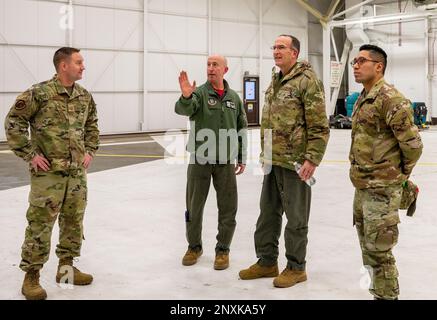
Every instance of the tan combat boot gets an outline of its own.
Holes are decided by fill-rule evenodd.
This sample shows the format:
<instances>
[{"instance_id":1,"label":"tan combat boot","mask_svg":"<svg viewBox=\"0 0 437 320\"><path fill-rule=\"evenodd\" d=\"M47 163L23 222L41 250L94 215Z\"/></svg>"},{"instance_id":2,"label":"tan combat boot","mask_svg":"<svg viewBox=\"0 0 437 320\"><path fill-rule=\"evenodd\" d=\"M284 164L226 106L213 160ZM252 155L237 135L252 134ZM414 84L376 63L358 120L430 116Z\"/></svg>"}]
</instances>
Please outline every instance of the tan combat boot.
<instances>
[{"instance_id":1,"label":"tan combat boot","mask_svg":"<svg viewBox=\"0 0 437 320\"><path fill-rule=\"evenodd\" d=\"M229 253L218 252L216 255L214 263L214 269L217 270L223 270L228 268L229 266Z\"/></svg>"},{"instance_id":2,"label":"tan combat boot","mask_svg":"<svg viewBox=\"0 0 437 320\"><path fill-rule=\"evenodd\" d=\"M307 280L307 276L305 271L294 270L288 269L290 268L285 268L280 275L276 277L273 281L274 286L279 288L283 288L290 287L300 282L303 282Z\"/></svg>"},{"instance_id":3,"label":"tan combat boot","mask_svg":"<svg viewBox=\"0 0 437 320\"><path fill-rule=\"evenodd\" d=\"M189 248L186 252L182 260L182 264L185 266L190 266L195 264L196 262L197 264L197 259L202 255L203 251L202 249L198 250L196 250Z\"/></svg>"},{"instance_id":4,"label":"tan combat boot","mask_svg":"<svg viewBox=\"0 0 437 320\"><path fill-rule=\"evenodd\" d=\"M278 268L277 264L276 264L272 266L262 266L257 263L254 264L247 269L241 270L239 273L240 279L245 280L250 280L265 277L276 277L278 274Z\"/></svg>"},{"instance_id":5,"label":"tan combat boot","mask_svg":"<svg viewBox=\"0 0 437 320\"><path fill-rule=\"evenodd\" d=\"M47 294L45 290L40 286L39 279L40 275L39 270L34 270L32 269L27 272L26 272L22 287L22 293L28 301L29 300L43 300L47 298Z\"/></svg>"},{"instance_id":6,"label":"tan combat boot","mask_svg":"<svg viewBox=\"0 0 437 320\"><path fill-rule=\"evenodd\" d=\"M93 279L92 275L81 272L80 270L73 266L73 258L64 258L59 260L58 271L57 270L56 281L57 283L61 283L61 279L63 284L86 285L92 284ZM63 269L61 274L61 268Z\"/></svg>"}]
</instances>

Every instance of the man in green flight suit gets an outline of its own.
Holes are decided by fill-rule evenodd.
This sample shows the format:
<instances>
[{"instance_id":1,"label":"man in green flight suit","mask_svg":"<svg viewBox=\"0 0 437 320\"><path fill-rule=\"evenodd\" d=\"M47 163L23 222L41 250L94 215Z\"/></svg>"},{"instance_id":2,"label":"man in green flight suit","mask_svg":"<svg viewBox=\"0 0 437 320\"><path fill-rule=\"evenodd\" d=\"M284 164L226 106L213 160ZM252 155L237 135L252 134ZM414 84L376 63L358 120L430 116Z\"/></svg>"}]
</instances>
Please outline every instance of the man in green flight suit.
<instances>
[{"instance_id":1,"label":"man in green flight suit","mask_svg":"<svg viewBox=\"0 0 437 320\"><path fill-rule=\"evenodd\" d=\"M191 123L190 135L187 149L191 154L187 173L186 206L185 219L188 248L182 260L182 265L189 266L195 264L203 252L201 236L203 212L212 177L214 187L217 193L218 219L218 231L215 252L214 270L222 270L229 267L229 251L236 224L235 218L238 205L236 176L244 172L246 160L247 121L242 102L237 93L230 88L224 76L228 70L227 59L220 55L211 55L207 61L207 81L197 89L195 81L191 84L185 71L180 72L179 81L182 95L175 105L175 112L180 115L189 116Z\"/></svg>"},{"instance_id":2,"label":"man in green flight suit","mask_svg":"<svg viewBox=\"0 0 437 320\"><path fill-rule=\"evenodd\" d=\"M352 140L349 157L351 163L350 178L355 188L353 211L354 224L358 233L364 266L369 270L371 277L370 293L377 299L396 300L399 294L398 273L392 251L398 240L399 210L401 203L404 182L410 186L414 186L408 179L422 152L423 145L417 128L414 124L411 103L395 88L385 82L384 75L387 64L387 54L379 47L367 44L360 47L358 55L351 62L356 83L362 83L364 88L355 104L352 119ZM410 216L414 214L416 194L416 187L413 192L412 200L402 204L414 207L408 210Z\"/></svg>"},{"instance_id":3,"label":"man in green flight suit","mask_svg":"<svg viewBox=\"0 0 437 320\"><path fill-rule=\"evenodd\" d=\"M306 267L306 254L308 227L311 199L311 188L305 181L311 178L324 155L329 137L329 127L325 109L323 85L314 72L308 62L297 62L300 49L300 41L292 35L280 35L272 48L276 66L280 69L277 73L273 67L271 84L266 91L261 127L261 140L262 152L260 157L266 172L263 183L260 202L260 213L256 226L255 237L255 248L258 261L247 269L241 270L239 276L243 281L265 277L274 277L273 285L282 289L307 280ZM278 256L278 245L282 223L282 216L285 212L288 221L284 231L287 263L286 267L280 275L277 262ZM295 162L303 165L298 173L295 169ZM271 144L267 143L270 137Z\"/></svg>"},{"instance_id":4,"label":"man in green flight suit","mask_svg":"<svg viewBox=\"0 0 437 320\"><path fill-rule=\"evenodd\" d=\"M56 277L56 282L80 285L86 285L91 283L93 279L91 275L79 271L73 264L73 258L80 256L83 234L83 220L87 199L86 169L90 166L99 144L99 133L97 122L96 105L90 93L74 81L80 80L85 69L82 56L79 49L64 47L55 52L53 62L57 72L52 79L35 85L17 97L5 120L6 135L11 151L29 163L31 179L31 190L29 196L29 207L27 213L28 224L22 249L21 269L26 272L22 288L22 292L26 299L35 300L45 299L48 295L39 283L40 271L49 258L51 234L55 222L59 215L59 243L56 249L56 253L59 259L58 271ZM30 140L28 131L30 125Z\"/></svg>"}]
</instances>

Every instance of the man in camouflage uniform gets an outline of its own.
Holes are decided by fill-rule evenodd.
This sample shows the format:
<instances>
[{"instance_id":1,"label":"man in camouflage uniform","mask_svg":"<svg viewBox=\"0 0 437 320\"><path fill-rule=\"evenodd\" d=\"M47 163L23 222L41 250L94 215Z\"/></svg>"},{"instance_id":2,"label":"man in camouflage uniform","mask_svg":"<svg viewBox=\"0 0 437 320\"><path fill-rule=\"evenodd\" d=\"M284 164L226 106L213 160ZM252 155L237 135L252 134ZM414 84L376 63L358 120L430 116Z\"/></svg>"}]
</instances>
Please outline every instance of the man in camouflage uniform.
<instances>
[{"instance_id":1,"label":"man in camouflage uniform","mask_svg":"<svg viewBox=\"0 0 437 320\"><path fill-rule=\"evenodd\" d=\"M398 275L392 250L398 239L398 229L397 225L400 221L398 213L400 206L403 182L407 180L411 173L421 154L423 146L417 128L414 124L411 103L397 89L386 83L383 77L387 63L387 55L381 48L371 45L362 45L358 55L352 62L356 82L363 84L364 88L354 107L352 119L352 141L349 158L351 163L350 178L356 189L354 199L353 211L354 223L357 230L362 252L363 263L370 272L371 280L370 293L377 299L396 300L399 294Z\"/></svg>"},{"instance_id":2,"label":"man in camouflage uniform","mask_svg":"<svg viewBox=\"0 0 437 320\"><path fill-rule=\"evenodd\" d=\"M23 284L22 291L26 298L34 300L47 298L46 291L39 285L39 271L49 257L52 228L58 216L60 232L56 253L60 260L55 281L79 285L86 285L92 283L92 276L81 272L73 266L73 258L79 256L83 237L83 218L87 200L86 170L92 161L99 144L99 133L97 122L96 105L90 93L74 81L81 80L84 68L83 59L78 49L63 47L55 52L53 60L57 73L52 79L35 85L18 96L5 121L5 127L8 144L14 153L29 163L31 179L31 190L29 196L29 208L27 212L28 224L22 249L21 269L26 272ZM28 130L30 124L30 140Z\"/></svg>"},{"instance_id":3,"label":"man in camouflage uniform","mask_svg":"<svg viewBox=\"0 0 437 320\"><path fill-rule=\"evenodd\" d=\"M308 226L311 198L311 187L304 182L311 178L324 155L329 137L329 127L325 109L323 85L307 62L297 62L300 46L298 39L288 35L280 35L272 48L276 66L281 70L277 74L273 68L272 81L266 92L261 125L261 137L262 149L261 158L266 174L264 178L260 202L260 215L257 222L255 234L255 246L258 262L239 273L241 279L246 280L264 277L274 277L273 286L282 288L292 286L307 279L305 258L306 254ZM288 221L285 230L285 241L287 266L278 277L278 241L281 233L282 215L284 210ZM294 161L303 165L299 172L295 171ZM271 145L263 143L268 137L271 131Z\"/></svg>"},{"instance_id":4,"label":"man in camouflage uniform","mask_svg":"<svg viewBox=\"0 0 437 320\"><path fill-rule=\"evenodd\" d=\"M217 193L218 219L218 229L214 270L223 270L229 267L229 251L236 224L236 217L238 201L236 176L244 172L246 160L246 140L247 118L242 102L237 93L230 88L224 76L228 69L226 58L220 55L211 55L207 61L207 82L197 89L195 83L190 84L186 71L180 72L179 81L182 94L175 106L175 112L180 115L189 116L192 125L187 149L191 154L191 158L187 173L186 204L185 220L186 224L186 236L188 243L188 248L182 260L182 264L186 266L194 265L203 252L201 239L203 212L207 198L212 177L214 187Z\"/></svg>"}]
</instances>

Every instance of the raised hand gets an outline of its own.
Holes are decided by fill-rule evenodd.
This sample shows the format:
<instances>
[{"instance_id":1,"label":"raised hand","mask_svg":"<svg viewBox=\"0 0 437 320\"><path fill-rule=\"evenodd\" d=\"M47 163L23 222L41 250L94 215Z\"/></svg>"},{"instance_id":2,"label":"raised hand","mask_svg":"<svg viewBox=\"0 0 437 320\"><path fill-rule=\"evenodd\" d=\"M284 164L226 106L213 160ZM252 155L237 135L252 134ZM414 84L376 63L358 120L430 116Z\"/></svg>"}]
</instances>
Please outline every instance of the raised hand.
<instances>
[{"instance_id":1,"label":"raised hand","mask_svg":"<svg viewBox=\"0 0 437 320\"><path fill-rule=\"evenodd\" d=\"M182 94L185 98L189 98L195 90L196 88L196 83L194 80L192 85L191 85L188 79L187 73L185 71L181 71L179 77L179 82Z\"/></svg>"}]
</instances>

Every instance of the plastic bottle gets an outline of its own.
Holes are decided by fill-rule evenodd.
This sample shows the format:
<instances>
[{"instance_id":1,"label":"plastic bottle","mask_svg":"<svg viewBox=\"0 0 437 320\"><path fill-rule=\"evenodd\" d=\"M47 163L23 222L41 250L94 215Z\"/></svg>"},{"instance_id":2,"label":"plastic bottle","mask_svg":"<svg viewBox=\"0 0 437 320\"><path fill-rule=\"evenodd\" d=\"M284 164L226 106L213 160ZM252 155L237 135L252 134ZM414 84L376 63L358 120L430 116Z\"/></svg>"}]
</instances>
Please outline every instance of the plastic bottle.
<instances>
[{"instance_id":1,"label":"plastic bottle","mask_svg":"<svg viewBox=\"0 0 437 320\"><path fill-rule=\"evenodd\" d=\"M306 182L308 186L312 186L316 183L316 179L313 177L310 178L304 181ZM302 165L296 162L294 162L295 169L298 174L299 174L300 170L302 166Z\"/></svg>"}]
</instances>

